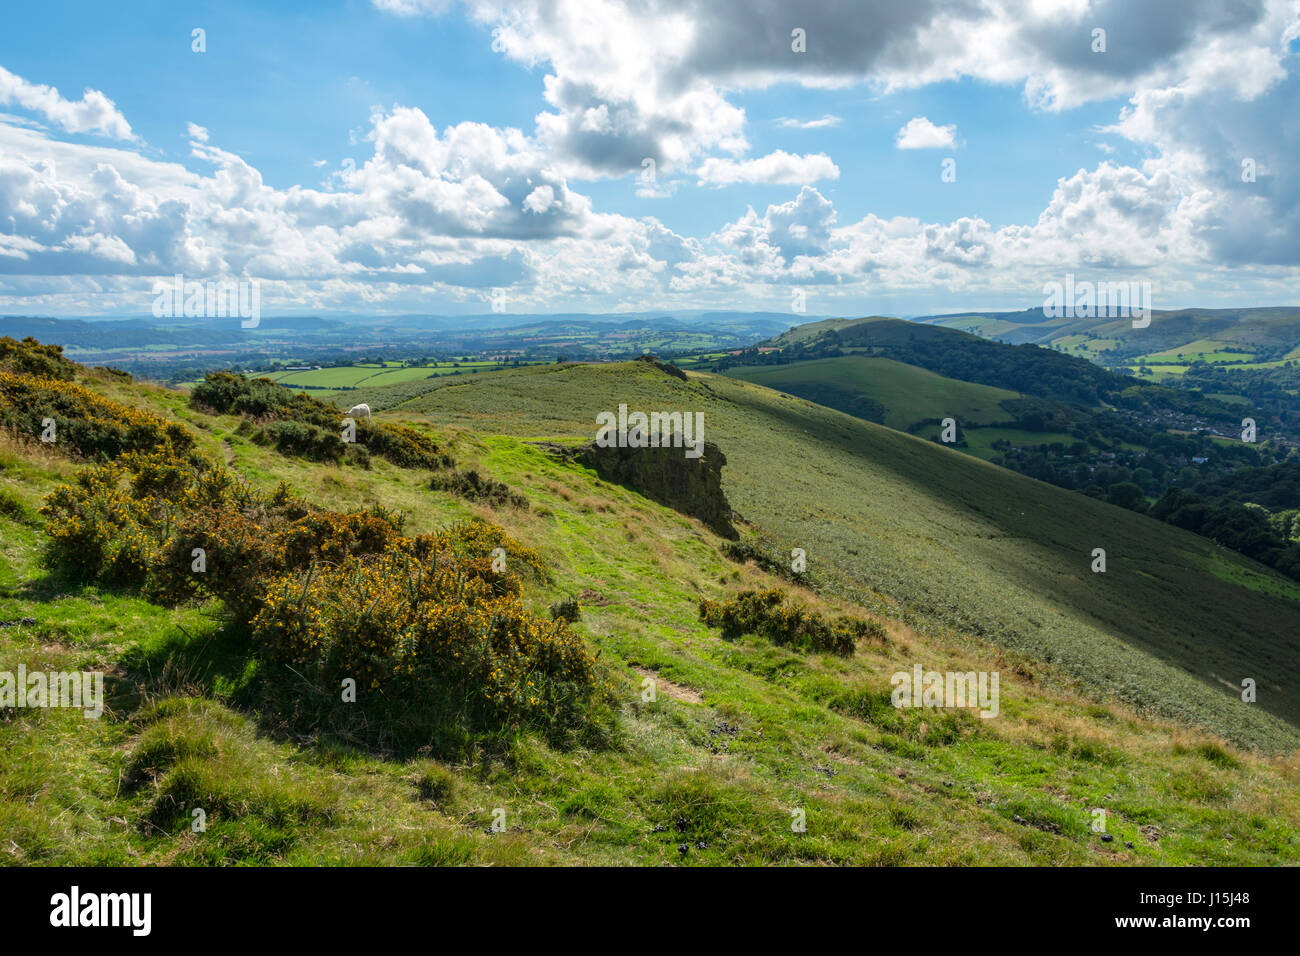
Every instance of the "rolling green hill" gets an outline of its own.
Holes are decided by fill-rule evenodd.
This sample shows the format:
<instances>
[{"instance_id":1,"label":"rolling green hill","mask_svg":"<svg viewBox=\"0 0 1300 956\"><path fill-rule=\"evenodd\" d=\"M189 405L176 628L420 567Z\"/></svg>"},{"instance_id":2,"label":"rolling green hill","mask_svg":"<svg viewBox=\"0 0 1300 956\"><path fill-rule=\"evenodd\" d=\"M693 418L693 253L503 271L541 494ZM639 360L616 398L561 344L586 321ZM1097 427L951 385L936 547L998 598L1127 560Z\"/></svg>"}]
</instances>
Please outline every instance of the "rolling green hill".
<instances>
[{"instance_id":1,"label":"rolling green hill","mask_svg":"<svg viewBox=\"0 0 1300 956\"><path fill-rule=\"evenodd\" d=\"M1291 746L1300 717L1300 679L1281 664L1300 652L1300 586L1197 536L1004 470L914 437L748 383L693 372L689 384L635 365L545 367L499 373L473 382L436 382L416 398L400 392L399 411L443 423L537 438L591 438L597 412L618 407L704 410L708 435L729 458L723 485L735 508L787 548L804 547L819 569L852 597L869 601L876 591L914 612L1053 663L1097 689L1176 720L1192 720L1249 744ZM1269 702L1247 708L1231 690L1256 671L1270 674ZM1103 576L1089 572L1090 554L1097 547L1106 549L1110 568ZM382 408L381 392L369 396Z\"/></svg>"},{"instance_id":2,"label":"rolling green hill","mask_svg":"<svg viewBox=\"0 0 1300 956\"><path fill-rule=\"evenodd\" d=\"M1184 354L1170 350L1142 359L1138 370L1113 371L1080 357L1035 344L1009 345L955 328L875 318L795 330L772 341L772 348L755 348L696 366L764 383L870 421L883 422L935 441L941 437L941 417L953 417L961 430L952 446L1039 480L1151 514L1258 561L1300 582L1300 537L1294 533L1291 510L1300 507L1300 500L1279 501L1274 509L1262 509L1246 489L1236 489L1230 479L1235 473L1288 466L1300 451L1295 367L1291 361L1240 364L1245 354L1206 338L1186 344L1192 364L1159 364ZM1006 415L993 419L969 383L1012 388L1024 394L994 403ZM919 420L887 411L911 408L931 396L941 411ZM930 395L926 371L965 383ZM883 371L863 363L889 359L913 369ZM1072 335L1074 351L1085 351L1102 340Z\"/></svg>"},{"instance_id":3,"label":"rolling green hill","mask_svg":"<svg viewBox=\"0 0 1300 956\"><path fill-rule=\"evenodd\" d=\"M921 440L753 384L701 373L682 380L645 362L610 365L553 365L396 385L365 392L379 422L418 429L458 463L508 484L529 506L497 505L430 488L429 473L376 456L361 464L327 464L276 450L243 418L190 405L187 394L78 370L75 385L111 404L99 428L132 419L135 439L160 422L276 501L280 481L317 507L355 514L402 514L404 534L426 534L473 516L492 522L535 551L548 573L530 581L520 599L541 617L553 602L577 601L574 633L590 648L611 695L610 710L592 713L601 732L561 744L523 723L488 728L460 745L393 750L358 732L383 693L345 706L303 677L272 685L260 649L218 601L196 599L173 606L135 588L69 579L44 562L51 530L39 504L85 466L22 430L35 408L8 406L0 447L0 669L104 669L109 677L109 711L97 722L65 709L6 711L0 723L0 861L11 864L1041 864L1265 864L1300 861L1300 801L1295 667L1300 588L1258 566L1160 523L1027 479ZM598 411L632 408L705 412L705 437L727 455L722 477L744 544L773 554L806 548L809 586L724 556L729 543L699 523L529 442L590 442ZM819 613L856 615L884 629L847 655L795 649L752 634L726 635L700 621L700 604L771 586ZM895 710L889 675L913 668L1001 672L1001 715L988 721L962 710ZM318 709L356 715L305 733L276 714ZM1259 681L1259 703L1242 704L1236 690L1245 675ZM1108 549L1109 571L1090 573L1092 547ZM188 826L193 808L207 810L206 831ZM1103 808L1109 843L1091 826ZM795 812L806 814L806 833L791 829Z\"/></svg>"},{"instance_id":4,"label":"rolling green hill","mask_svg":"<svg viewBox=\"0 0 1300 956\"><path fill-rule=\"evenodd\" d=\"M1018 398L1016 392L944 377L929 371L889 359L854 355L779 366L738 366L727 369L727 375L807 399L826 406L901 429L923 420L956 416L960 421L985 424L1009 420L1012 416L999 405L1003 400ZM864 398L880 406L879 417L860 413L859 401Z\"/></svg>"},{"instance_id":5,"label":"rolling green hill","mask_svg":"<svg viewBox=\"0 0 1300 956\"><path fill-rule=\"evenodd\" d=\"M1269 308L1154 310L1148 327L1135 329L1131 318L1044 318L1041 308L1017 312L923 317L920 322L966 331L1014 344L1031 343L1055 348L1109 365L1136 364L1139 359L1164 364L1168 373L1182 372L1184 363L1200 360L1213 364L1257 361L1269 363L1294 359L1300 346L1300 307L1273 307Z\"/></svg>"},{"instance_id":6,"label":"rolling green hill","mask_svg":"<svg viewBox=\"0 0 1300 956\"><path fill-rule=\"evenodd\" d=\"M872 317L834 324L816 323L791 330L766 342L780 353L751 350L717 364L720 369L743 364L765 364L857 353L893 359L946 377L1053 399L1093 405L1125 388L1127 384L1116 375L1084 359L1031 345L1011 346L956 329L889 318Z\"/></svg>"}]
</instances>

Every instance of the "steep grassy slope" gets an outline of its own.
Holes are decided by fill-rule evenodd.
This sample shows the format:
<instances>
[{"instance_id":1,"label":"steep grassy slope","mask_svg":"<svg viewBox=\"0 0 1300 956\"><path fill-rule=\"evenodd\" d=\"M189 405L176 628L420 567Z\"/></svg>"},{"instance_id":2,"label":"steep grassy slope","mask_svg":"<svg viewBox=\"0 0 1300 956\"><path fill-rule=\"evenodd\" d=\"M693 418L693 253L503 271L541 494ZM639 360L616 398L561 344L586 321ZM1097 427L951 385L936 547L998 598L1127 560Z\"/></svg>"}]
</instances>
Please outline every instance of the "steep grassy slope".
<instances>
[{"instance_id":1,"label":"steep grassy slope","mask_svg":"<svg viewBox=\"0 0 1300 956\"><path fill-rule=\"evenodd\" d=\"M1002 401L1019 397L1015 392L945 377L926 370L889 359L854 355L773 366L740 366L727 369L727 375L804 398L855 415L857 398L863 397L882 406L884 414L878 419L865 415L857 415L901 430L922 420L953 416L963 423L987 424L1010 419L1011 415L999 405Z\"/></svg>"},{"instance_id":2,"label":"steep grassy slope","mask_svg":"<svg viewBox=\"0 0 1300 956\"><path fill-rule=\"evenodd\" d=\"M285 479L321 506L351 510L377 503L402 511L415 532L481 513L540 550L553 571L553 584L528 599L538 607L572 593L583 603L582 629L616 686L618 730L609 746L561 751L523 733L505 751L451 764L434 754L401 760L331 739L295 737L247 708L242 694L257 670L248 646L211 604L166 610L129 594L65 582L42 568L39 500L76 467L48 449L0 435L0 666L108 669L111 711L97 722L65 710L14 710L0 715L0 861L7 863L448 863L1265 864L1300 861L1300 763L1238 751L1198 731L1078 691L1060 668L996 646L1004 634L968 635L931 625L930 615L998 612L996 572L1024 613L1061 620L1055 632L1095 639L1091 650L1143 658L1121 638L1073 620L1079 609L1050 605L1020 578L1038 561L1057 569L1074 545L1060 525L1092 517L1125 550L1177 544L1239 585L1190 569L1186 588L1254 602L1253 611L1294 607L1249 589L1276 582L1242 563L1208 556L1195 540L1108 510L1069 513L1018 543L999 529L1016 518L987 496L1014 493L1030 515L1067 506L1035 485L900 435L752 386L706 376L685 384L641 363L610 367L538 368L441 386L390 417L432 429L463 465L481 468L528 496L531 508L494 511L427 488L427 476L376 459L369 471L284 457L237 434L238 419L190 410L183 394L112 381L92 382L96 390L187 424L203 446L263 488ZM850 594L882 612L891 641L862 643L854 657L788 651L753 637L727 641L698 621L697 600L784 582L720 557L721 540L697 523L524 443L523 437L591 437L593 412L624 401L645 409L703 408L708 437L727 449L726 489L741 512L774 535L804 542L824 595L785 585L818 609L848 613ZM889 706L889 674L917 663L939 670L1000 669L1001 716L985 721L968 712L896 711ZM208 809L207 832L158 827L158 810L175 804ZM954 607L937 603L925 614L888 601L873 587L916 596L958 594ZM1240 726L1275 744L1290 738L1279 721L1259 712ZM1133 561L1114 556L1106 582L1129 594ZM1270 631L1238 628L1236 653L1257 653ZM792 811L806 812L807 832L791 831ZM1107 811L1105 837L1092 829L1098 808ZM1157 679L1179 681L1175 669L1154 664ZM504 810L505 831L490 832L494 809ZM656 680L657 700L643 699L646 677ZM1076 577L1090 586L1084 553ZM1275 693L1263 674L1261 702Z\"/></svg>"},{"instance_id":3,"label":"steep grassy slope","mask_svg":"<svg viewBox=\"0 0 1300 956\"><path fill-rule=\"evenodd\" d=\"M912 611L1058 665L1098 690L1175 719L1200 723L1247 745L1294 748L1300 715L1300 676L1291 665L1300 650L1300 587L1264 568L1175 528L1003 470L922 440L747 383L696 373L687 384L642 366L626 365L547 367L502 373L481 381L438 385L399 407L436 422L538 437L591 437L597 412L626 403L632 408L704 410L707 438L718 443L729 458L723 486L735 507L785 548L804 547L815 569L855 598L878 590ZM1243 704L1237 694L1244 677L1259 682L1259 703ZM1107 550L1108 572L1090 571L1094 548Z\"/></svg>"}]
</instances>

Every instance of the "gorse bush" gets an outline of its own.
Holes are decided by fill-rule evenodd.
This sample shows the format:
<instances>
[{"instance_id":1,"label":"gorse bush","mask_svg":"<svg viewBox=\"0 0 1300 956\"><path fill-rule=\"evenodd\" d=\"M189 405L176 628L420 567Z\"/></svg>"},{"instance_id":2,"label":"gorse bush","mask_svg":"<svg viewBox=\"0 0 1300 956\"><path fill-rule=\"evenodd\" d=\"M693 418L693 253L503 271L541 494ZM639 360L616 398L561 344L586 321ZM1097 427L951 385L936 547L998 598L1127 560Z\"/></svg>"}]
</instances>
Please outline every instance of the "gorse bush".
<instances>
[{"instance_id":1,"label":"gorse bush","mask_svg":"<svg viewBox=\"0 0 1300 956\"><path fill-rule=\"evenodd\" d=\"M851 656L859 639L884 636L883 630L878 623L850 617L830 618L800 605L785 603L786 595L780 588L763 590L745 590L726 602L701 600L699 606L700 619L709 626L721 629L724 637L731 639L746 634L754 634L765 638L776 644L804 650L820 650Z\"/></svg>"},{"instance_id":2,"label":"gorse bush","mask_svg":"<svg viewBox=\"0 0 1300 956\"><path fill-rule=\"evenodd\" d=\"M268 581L279 573L307 568L316 563L336 563L358 555L377 554L400 543L400 521L379 508L366 512L340 513L313 509L283 486L267 498L219 474L212 475L206 490L190 489L160 546L153 582L153 593L174 603L191 596L220 598L238 621L248 621L262 607ZM207 568L200 574L193 571L192 555L201 550Z\"/></svg>"},{"instance_id":3,"label":"gorse bush","mask_svg":"<svg viewBox=\"0 0 1300 956\"><path fill-rule=\"evenodd\" d=\"M158 548L156 522L142 500L131 495L126 468L119 463L108 463L78 472L73 484L60 485L46 499L41 513L47 518L47 558L51 564L71 572L79 579L96 581L115 586L144 588Z\"/></svg>"},{"instance_id":4,"label":"gorse bush","mask_svg":"<svg viewBox=\"0 0 1300 956\"><path fill-rule=\"evenodd\" d=\"M400 467L413 468L448 468L455 462L451 455L439 451L439 445L411 427L388 423L374 423L367 420L357 421L357 442L370 453L383 458Z\"/></svg>"},{"instance_id":5,"label":"gorse bush","mask_svg":"<svg viewBox=\"0 0 1300 956\"><path fill-rule=\"evenodd\" d=\"M426 535L417 536L412 542L412 551L418 555L445 554L447 559L463 562L485 561L496 566L501 563L495 558L490 558L494 553L516 572L521 566L528 575L544 580L549 576L542 559L536 550L520 543L495 524L478 518L472 518Z\"/></svg>"},{"instance_id":6,"label":"gorse bush","mask_svg":"<svg viewBox=\"0 0 1300 956\"><path fill-rule=\"evenodd\" d=\"M138 587L155 598L172 604L195 598L219 598L238 621L250 620L260 608L268 580L279 574L307 569L315 563L338 564L352 558L392 551L455 562L504 593L519 591L518 576L494 569L509 564L535 577L544 573L541 557L491 524L474 519L434 533L403 537L401 518L378 505L367 511L342 513L314 508L282 483L270 496L262 493L225 468L210 462L201 472L173 466L159 456L129 455L118 461L81 470L72 483L59 486L48 496L42 513L48 518L48 561L109 585Z\"/></svg>"},{"instance_id":7,"label":"gorse bush","mask_svg":"<svg viewBox=\"0 0 1300 956\"><path fill-rule=\"evenodd\" d=\"M296 393L265 378L251 379L237 373L219 372L210 374L192 390L190 400L193 407L223 414L240 415L261 424L251 432L254 442L274 447L283 454L327 462L351 461L367 467L370 455L379 456L400 467L430 469L448 467L454 462L451 456L440 451L436 443L416 430L407 426L361 420L355 422L355 444L342 441L344 414L340 409L300 392Z\"/></svg>"},{"instance_id":8,"label":"gorse bush","mask_svg":"<svg viewBox=\"0 0 1300 956\"><path fill-rule=\"evenodd\" d=\"M209 373L191 392L190 405L210 409L223 414L242 415L256 420L271 419L289 419L332 429L343 416L338 409L300 392L296 393L265 378L249 378L243 375L229 372Z\"/></svg>"},{"instance_id":9,"label":"gorse bush","mask_svg":"<svg viewBox=\"0 0 1300 956\"><path fill-rule=\"evenodd\" d=\"M275 502L267 501L225 469L208 460L202 469L189 469L161 455L131 455L80 470L71 483L59 485L47 497L41 511L47 519L47 564L70 571L82 579L141 589L172 604L207 590L225 599L232 580L255 580L263 563L256 559L268 545L267 526L279 516ZM212 547L214 562L230 564L236 573L205 577L193 571L193 548Z\"/></svg>"},{"instance_id":10,"label":"gorse bush","mask_svg":"<svg viewBox=\"0 0 1300 956\"><path fill-rule=\"evenodd\" d=\"M45 428L44 419L53 419L55 429L53 447L76 457L95 459L114 459L127 452L159 453L181 461L198 462L194 437L180 424L103 397L83 386L69 380L0 371L0 426L11 428L29 440L40 440Z\"/></svg>"},{"instance_id":11,"label":"gorse bush","mask_svg":"<svg viewBox=\"0 0 1300 956\"><path fill-rule=\"evenodd\" d=\"M44 345L34 338L27 337L20 341L4 335L0 340L0 371L37 377L70 381L75 377L78 366L63 356L62 347L57 345Z\"/></svg>"},{"instance_id":12,"label":"gorse bush","mask_svg":"<svg viewBox=\"0 0 1300 956\"><path fill-rule=\"evenodd\" d=\"M344 458L346 444L342 441L338 430L293 420L279 420L270 422L253 433L254 443L271 446L284 455L302 457L321 462L338 462Z\"/></svg>"},{"instance_id":13,"label":"gorse bush","mask_svg":"<svg viewBox=\"0 0 1300 956\"><path fill-rule=\"evenodd\" d=\"M592 729L608 708L609 687L597 679L594 659L567 621L547 619L524 608L523 581L547 576L541 556L492 523L475 518L428 534L404 535L402 517L376 505L367 511L341 513L314 508L283 484L265 495L222 466L204 460L202 468L187 468L157 453L129 453L114 461L88 467L46 497L48 560L82 579L136 590L161 603L175 604L194 599L220 599L237 630L250 636L268 684L261 704L304 729L326 723L349 737L445 747L467 747L478 735L529 726L558 737ZM347 677L353 679L367 706L340 712L338 688Z\"/></svg>"},{"instance_id":14,"label":"gorse bush","mask_svg":"<svg viewBox=\"0 0 1300 956\"><path fill-rule=\"evenodd\" d=\"M473 727L499 724L570 725L580 720L597 686L594 658L564 620L546 620L526 610L513 588L505 593L474 570L459 563L418 558L400 550L284 575L271 583L264 606L252 623L253 636L273 661L289 665L331 687L348 678L356 679L358 689L381 692L384 696L434 695L440 708L452 710Z\"/></svg>"}]
</instances>

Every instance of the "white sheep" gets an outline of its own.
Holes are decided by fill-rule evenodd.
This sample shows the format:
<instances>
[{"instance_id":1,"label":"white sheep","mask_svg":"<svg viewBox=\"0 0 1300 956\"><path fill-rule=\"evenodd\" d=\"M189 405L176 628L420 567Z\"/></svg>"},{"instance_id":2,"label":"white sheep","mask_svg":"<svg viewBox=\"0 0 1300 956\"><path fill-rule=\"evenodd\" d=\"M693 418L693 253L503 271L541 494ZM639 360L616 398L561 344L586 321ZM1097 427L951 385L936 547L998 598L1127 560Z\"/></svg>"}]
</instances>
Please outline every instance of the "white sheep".
<instances>
[{"instance_id":1,"label":"white sheep","mask_svg":"<svg viewBox=\"0 0 1300 956\"><path fill-rule=\"evenodd\" d=\"M369 420L371 416L371 411L368 405L363 403L353 406L347 413L348 418L364 417L365 419Z\"/></svg>"}]
</instances>

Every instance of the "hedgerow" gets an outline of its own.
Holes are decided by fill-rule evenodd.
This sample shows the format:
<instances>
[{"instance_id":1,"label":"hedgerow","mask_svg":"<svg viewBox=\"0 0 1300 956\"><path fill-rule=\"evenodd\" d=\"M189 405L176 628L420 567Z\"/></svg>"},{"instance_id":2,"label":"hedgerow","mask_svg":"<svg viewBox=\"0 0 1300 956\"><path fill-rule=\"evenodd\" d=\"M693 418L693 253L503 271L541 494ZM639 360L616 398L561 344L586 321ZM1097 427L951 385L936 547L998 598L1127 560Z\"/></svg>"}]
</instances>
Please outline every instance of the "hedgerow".
<instances>
[{"instance_id":1,"label":"hedgerow","mask_svg":"<svg viewBox=\"0 0 1300 956\"><path fill-rule=\"evenodd\" d=\"M755 634L778 644L805 650L820 650L851 656L859 639L884 637L884 631L877 622L851 617L829 618L802 605L785 603L786 595L780 588L741 591L731 600L724 602L701 600L699 604L700 619L709 626L721 629L724 637L731 639L746 634Z\"/></svg>"}]
</instances>

